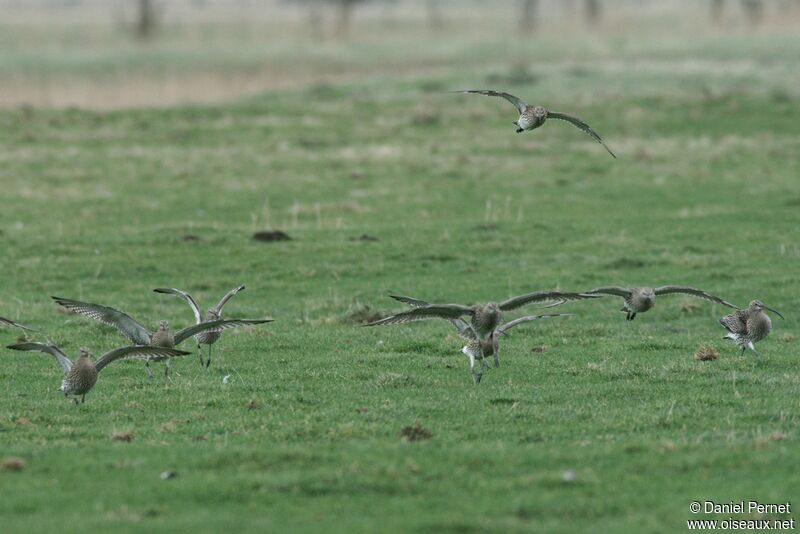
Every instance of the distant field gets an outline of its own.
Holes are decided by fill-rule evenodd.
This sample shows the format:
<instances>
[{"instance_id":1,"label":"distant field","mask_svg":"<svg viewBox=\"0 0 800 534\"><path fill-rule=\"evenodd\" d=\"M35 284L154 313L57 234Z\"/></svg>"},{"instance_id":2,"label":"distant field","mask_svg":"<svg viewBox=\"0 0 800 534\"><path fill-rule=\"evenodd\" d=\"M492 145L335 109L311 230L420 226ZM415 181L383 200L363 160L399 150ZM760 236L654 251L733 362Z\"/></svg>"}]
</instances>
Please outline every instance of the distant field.
<instances>
[{"instance_id":1,"label":"distant field","mask_svg":"<svg viewBox=\"0 0 800 534\"><path fill-rule=\"evenodd\" d=\"M161 318L182 327L193 319L184 302L150 291L165 284L189 290L207 307L237 283L248 287L228 305L227 316L276 318L269 326L225 333L208 372L191 356L173 363L171 381L158 372L150 383L139 361L108 366L84 405L75 406L60 395L57 367L42 355L3 351L0 373L0 458L21 457L27 465L21 472L0 471L2 531L215 531L652 532L685 529L691 500L797 502L800 480L796 311L800 305L800 183L797 35L710 35L693 41L660 35L647 42L601 35L555 45L546 40L477 43L453 38L431 52L423 38L405 52L372 43L371 55L354 44L303 56L306 66L341 56L350 75L215 105L108 111L14 107L0 112L0 315L29 323L73 355L84 344L99 354L122 343L122 338L100 325L57 312L50 294L116 305L153 326ZM755 359L723 341L718 319L726 309L678 296L661 298L656 309L626 323L617 298L567 304L559 310L577 316L518 327L502 343L500 368L490 370L475 388L455 334L445 321L370 329L359 327L369 317L403 309L386 295L397 292L431 300L467 303L494 300L537 289L583 290L599 285L657 285L666 283L701 286L743 306L756 297L785 313ZM443 94L450 88L495 86L584 118L604 136L619 160L567 124L548 124L537 132L514 135L512 106L502 100ZM64 64L56 51L52 69L14 55L0 55L0 72L32 71L55 77ZM254 230L285 230L294 240L269 244L250 239ZM700 363L692 355L702 343L720 350L720 360ZM403 428L416 424L432 437L410 443L399 436ZM292 52L270 50L288 72L293 72ZM77 54L73 66L83 74L93 63ZM0 338L8 345L19 333L3 328ZM153 56L145 57L140 72L153 69ZM122 69L113 52L106 68ZM161 481L159 474L170 469L178 477Z\"/></svg>"}]
</instances>

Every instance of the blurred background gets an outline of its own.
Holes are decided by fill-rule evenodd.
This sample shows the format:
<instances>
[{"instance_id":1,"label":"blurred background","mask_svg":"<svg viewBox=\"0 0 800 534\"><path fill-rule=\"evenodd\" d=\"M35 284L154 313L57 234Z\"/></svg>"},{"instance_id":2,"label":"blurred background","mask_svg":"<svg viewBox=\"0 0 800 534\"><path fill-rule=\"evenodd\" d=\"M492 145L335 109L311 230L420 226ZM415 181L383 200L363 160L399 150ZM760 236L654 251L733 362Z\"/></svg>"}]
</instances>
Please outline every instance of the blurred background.
<instances>
[{"instance_id":1,"label":"blurred background","mask_svg":"<svg viewBox=\"0 0 800 534\"><path fill-rule=\"evenodd\" d=\"M661 94L688 91L755 91L794 95L800 86L799 52L800 0L496 0L491 2L462 0L0 0L0 106L73 106L104 109L226 101L271 90L300 88L358 80L449 78L496 86L538 85L543 95L563 92ZM581 87L581 74L590 73L591 83Z\"/></svg>"}]
</instances>

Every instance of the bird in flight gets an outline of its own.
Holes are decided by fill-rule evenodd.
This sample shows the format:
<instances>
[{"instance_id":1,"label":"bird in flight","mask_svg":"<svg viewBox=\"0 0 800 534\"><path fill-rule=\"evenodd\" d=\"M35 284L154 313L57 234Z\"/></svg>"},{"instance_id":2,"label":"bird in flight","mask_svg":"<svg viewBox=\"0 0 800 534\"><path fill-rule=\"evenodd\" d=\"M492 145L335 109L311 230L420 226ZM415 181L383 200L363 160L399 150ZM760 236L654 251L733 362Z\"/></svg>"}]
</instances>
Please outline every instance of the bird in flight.
<instances>
[{"instance_id":1,"label":"bird in flight","mask_svg":"<svg viewBox=\"0 0 800 534\"><path fill-rule=\"evenodd\" d=\"M530 105L523 100L509 93L490 90L458 90L460 91L450 91L454 93L475 94L479 94L489 96L501 97L510 102L515 106L519 114L519 118L513 124L517 126L517 133L533 130L543 125L548 118L557 119L569 122L580 129L599 143L607 150L612 157L616 158L616 156L597 133L587 124L579 118L563 113L549 110L543 107Z\"/></svg>"},{"instance_id":2,"label":"bird in flight","mask_svg":"<svg viewBox=\"0 0 800 534\"><path fill-rule=\"evenodd\" d=\"M732 308L737 309L738 307L714 295L699 289L683 286L668 285L655 288L645 287L625 288L616 286L596 288L583 293L587 295L598 295L603 294L623 297L624 301L623 306L620 311L626 312L626 320L633 320L638 313L644 313L655 306L655 299L657 295L681 293L704 299Z\"/></svg>"}]
</instances>

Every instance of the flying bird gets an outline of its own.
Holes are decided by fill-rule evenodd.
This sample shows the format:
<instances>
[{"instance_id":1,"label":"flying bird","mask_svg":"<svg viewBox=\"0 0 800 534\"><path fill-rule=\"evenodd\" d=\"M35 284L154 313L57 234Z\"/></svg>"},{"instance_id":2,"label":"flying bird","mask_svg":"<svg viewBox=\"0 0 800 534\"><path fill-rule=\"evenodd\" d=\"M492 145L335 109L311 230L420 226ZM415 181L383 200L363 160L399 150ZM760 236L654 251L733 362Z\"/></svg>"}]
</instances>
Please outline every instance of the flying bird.
<instances>
[{"instance_id":1,"label":"flying bird","mask_svg":"<svg viewBox=\"0 0 800 534\"><path fill-rule=\"evenodd\" d=\"M587 124L579 118L563 113L549 110L543 107L530 105L523 100L509 93L490 90L458 90L460 91L450 91L454 93L475 94L479 94L489 96L501 97L510 102L515 106L519 114L519 118L513 124L517 126L516 133L533 130L543 125L548 118L557 119L569 122L580 129L599 143L607 150L612 157L616 158L616 156L597 133Z\"/></svg>"},{"instance_id":2,"label":"flying bird","mask_svg":"<svg viewBox=\"0 0 800 534\"><path fill-rule=\"evenodd\" d=\"M594 295L555 291L540 291L518 296L499 303L478 304L471 306L456 304L428 304L419 306L407 311L369 323L365 326L396 324L429 319L443 319L451 321L466 316L470 317L469 325L478 340L485 341L501 324L503 312L513 310L532 303L551 301L562 301L598 298ZM406 297L390 296L407 304L417 300Z\"/></svg>"},{"instance_id":3,"label":"flying bird","mask_svg":"<svg viewBox=\"0 0 800 534\"><path fill-rule=\"evenodd\" d=\"M614 286L597 288L583 292L588 295L598 295L603 294L623 297L624 301L621 311L626 313L626 320L632 321L638 313L643 313L655 307L655 299L657 295L663 295L680 293L708 300L731 308L738 309L738 307L714 295L699 289L683 286L668 285L655 288L645 287L626 288Z\"/></svg>"},{"instance_id":4,"label":"flying bird","mask_svg":"<svg viewBox=\"0 0 800 534\"><path fill-rule=\"evenodd\" d=\"M57 297L52 297L58 304L74 312L85 316L117 329L120 333L135 345L151 345L172 348L180 344L187 339L202 332L219 330L271 322L271 319L261 320L248 320L240 319L208 321L190 326L173 333L170 329L167 321L159 321L158 330L151 331L125 313L110 307ZM148 375L152 377L149 367L150 360L146 360ZM169 370L169 358L166 362L165 375Z\"/></svg>"},{"instance_id":5,"label":"flying bird","mask_svg":"<svg viewBox=\"0 0 800 534\"><path fill-rule=\"evenodd\" d=\"M771 318L764 312L765 309L774 312L783 319L783 315L776 310L765 305L759 300L753 300L746 309L740 309L721 318L718 322L729 332L722 338L732 340L740 347L743 354L746 348L751 349L758 357L759 353L755 349L754 344L766 338L772 330Z\"/></svg>"},{"instance_id":6,"label":"flying bird","mask_svg":"<svg viewBox=\"0 0 800 534\"><path fill-rule=\"evenodd\" d=\"M52 355L64 373L60 389L67 398L71 396L76 405L78 401L77 396L81 397L81 403L85 402L85 396L92 388L96 382L99 373L105 366L119 359L135 357L155 361L165 360L172 357L190 354L189 352L164 347L146 346L128 346L109 351L93 362L91 361L89 349L82 346L79 350L79 356L75 362L71 361L60 348L52 344L31 342L10 345L6 348L15 350L40 352Z\"/></svg>"},{"instance_id":7,"label":"flying bird","mask_svg":"<svg viewBox=\"0 0 800 534\"><path fill-rule=\"evenodd\" d=\"M177 296L187 302L194 314L195 318L197 324L221 319L221 311L229 299L246 288L243 284L227 292L217 304L206 312L204 317L198 304L190 294L184 291L174 288L160 288L154 289L154 292L165 294L171 294ZM212 358L212 346L220 337L222 330L220 329L200 332L194 336L197 344L201 365L207 368L210 366ZM200 345L204 344L208 346L208 358L206 362L203 362Z\"/></svg>"},{"instance_id":8,"label":"flying bird","mask_svg":"<svg viewBox=\"0 0 800 534\"><path fill-rule=\"evenodd\" d=\"M548 314L521 317L503 324L494 329L484 341L477 338L474 331L470 325L460 318L450 319L451 324L456 328L460 337L466 340L466 345L460 350L469 360L470 369L475 384L479 384L483 373L488 367L486 361L489 357L493 357L495 369L500 366L499 355L499 338L509 330L521 324L541 319L572 316L574 314ZM400 296L391 296L395 299L415 307L430 306L428 302L410 297ZM566 301L562 300L546 307L558 306ZM475 367L476 360L480 362L480 370L476 372Z\"/></svg>"}]
</instances>

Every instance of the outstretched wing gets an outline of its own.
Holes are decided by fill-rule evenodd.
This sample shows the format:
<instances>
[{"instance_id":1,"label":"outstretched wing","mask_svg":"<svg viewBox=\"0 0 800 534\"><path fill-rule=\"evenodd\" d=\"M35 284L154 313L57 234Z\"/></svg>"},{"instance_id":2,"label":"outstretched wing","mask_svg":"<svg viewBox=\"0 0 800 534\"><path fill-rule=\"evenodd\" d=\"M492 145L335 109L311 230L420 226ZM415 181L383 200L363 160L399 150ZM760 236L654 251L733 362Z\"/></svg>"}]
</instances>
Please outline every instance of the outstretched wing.
<instances>
[{"instance_id":1,"label":"outstretched wing","mask_svg":"<svg viewBox=\"0 0 800 534\"><path fill-rule=\"evenodd\" d=\"M536 320L547 318L560 317L565 317L572 316L575 314L547 314L543 315L539 315L527 316L516 319L502 325L496 331L501 335L512 328L521 324Z\"/></svg>"},{"instance_id":2,"label":"outstretched wing","mask_svg":"<svg viewBox=\"0 0 800 534\"><path fill-rule=\"evenodd\" d=\"M65 374L72 368L72 362L56 345L34 342L27 342L25 343L20 343L7 346L9 349L25 351L36 351L49 354L55 357L57 363Z\"/></svg>"},{"instance_id":3,"label":"outstretched wing","mask_svg":"<svg viewBox=\"0 0 800 534\"><path fill-rule=\"evenodd\" d=\"M723 317L719 321L724 328L733 334L745 336L748 332L747 323L748 314L747 310L738 310L728 315Z\"/></svg>"},{"instance_id":4,"label":"outstretched wing","mask_svg":"<svg viewBox=\"0 0 800 534\"><path fill-rule=\"evenodd\" d=\"M104 324L115 328L133 343L137 345L147 345L150 343L151 333L143 326L128 315L116 309L105 306L56 297L52 297L58 304L72 311L98 321Z\"/></svg>"},{"instance_id":5,"label":"outstretched wing","mask_svg":"<svg viewBox=\"0 0 800 534\"><path fill-rule=\"evenodd\" d=\"M0 318L0 325L4 325L11 326L19 328L30 331L36 332L36 330L11 320L1 317Z\"/></svg>"},{"instance_id":6,"label":"outstretched wing","mask_svg":"<svg viewBox=\"0 0 800 534\"><path fill-rule=\"evenodd\" d=\"M539 291L511 298L499 304L500 309L504 311L512 310L534 302L541 302L554 300L561 301L577 300L591 298L596 298L592 295L588 295L579 293L549 291Z\"/></svg>"},{"instance_id":7,"label":"outstretched wing","mask_svg":"<svg viewBox=\"0 0 800 534\"><path fill-rule=\"evenodd\" d=\"M529 105L526 102L515 96L505 92L500 92L492 90L460 90L458 91L450 91L455 93L474 94L479 94L489 96L501 97L512 103L521 115Z\"/></svg>"},{"instance_id":8,"label":"outstretched wing","mask_svg":"<svg viewBox=\"0 0 800 534\"><path fill-rule=\"evenodd\" d=\"M98 372L102 370L107 365L119 359L133 357L152 359L162 359L190 354L190 352L169 348L145 345L146 346L129 346L115 349L104 354L93 363Z\"/></svg>"},{"instance_id":9,"label":"outstretched wing","mask_svg":"<svg viewBox=\"0 0 800 534\"><path fill-rule=\"evenodd\" d=\"M174 342L176 346L191 337L201 332L210 331L220 331L233 328L250 325L254 325L272 322L272 319L256 320L234 319L228 320L220 320L205 322L182 329L174 334Z\"/></svg>"},{"instance_id":10,"label":"outstretched wing","mask_svg":"<svg viewBox=\"0 0 800 534\"><path fill-rule=\"evenodd\" d=\"M573 116L558 112L548 111L547 117L567 121L579 128L602 145L609 153L612 157L616 158L616 156L597 133L587 124L581 120Z\"/></svg>"},{"instance_id":11,"label":"outstretched wing","mask_svg":"<svg viewBox=\"0 0 800 534\"><path fill-rule=\"evenodd\" d=\"M181 290L174 288L157 288L152 291L159 293L176 295L186 301L191 308L196 318L196 323L202 322L202 313L198 305L191 295Z\"/></svg>"},{"instance_id":12,"label":"outstretched wing","mask_svg":"<svg viewBox=\"0 0 800 534\"><path fill-rule=\"evenodd\" d=\"M221 313L222 309L228 301L228 300L241 291L245 289L244 284L238 287L231 290L226 294L222 298L217 304L214 309L215 309L218 315Z\"/></svg>"},{"instance_id":13,"label":"outstretched wing","mask_svg":"<svg viewBox=\"0 0 800 534\"><path fill-rule=\"evenodd\" d=\"M472 315L473 311L471 307L455 304L447 304L443 305L432 304L423 306L369 323L365 326L397 324L430 319L447 319L445 320L457 319L465 315Z\"/></svg>"},{"instance_id":14,"label":"outstretched wing","mask_svg":"<svg viewBox=\"0 0 800 534\"><path fill-rule=\"evenodd\" d=\"M453 319L450 319L451 324L456 328L460 337L469 340L477 339L475 332L469 324L460 318ZM426 301L404 296L390 295L391 298L415 307L421 307L431 305Z\"/></svg>"},{"instance_id":15,"label":"outstretched wing","mask_svg":"<svg viewBox=\"0 0 800 534\"><path fill-rule=\"evenodd\" d=\"M699 289L683 286L668 285L656 288L654 291L656 295L660 295L680 293L686 294L705 299L737 310L739 308L719 297Z\"/></svg>"},{"instance_id":16,"label":"outstretched wing","mask_svg":"<svg viewBox=\"0 0 800 534\"><path fill-rule=\"evenodd\" d=\"M591 295L597 295L602 294L609 295L618 296L628 299L632 293L630 289L622 287L616 286L605 287L595 288L584 292L584 294Z\"/></svg>"}]
</instances>

